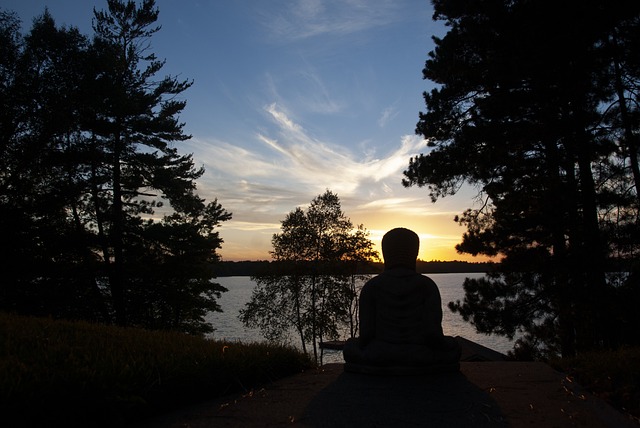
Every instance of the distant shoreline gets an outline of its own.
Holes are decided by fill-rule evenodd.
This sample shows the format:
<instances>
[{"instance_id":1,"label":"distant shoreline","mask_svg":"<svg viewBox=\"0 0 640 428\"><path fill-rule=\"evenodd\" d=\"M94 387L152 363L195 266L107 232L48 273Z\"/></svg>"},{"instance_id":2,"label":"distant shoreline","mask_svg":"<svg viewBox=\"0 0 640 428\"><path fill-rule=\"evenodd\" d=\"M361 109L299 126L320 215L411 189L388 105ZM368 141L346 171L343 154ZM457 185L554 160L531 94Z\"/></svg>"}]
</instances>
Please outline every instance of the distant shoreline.
<instances>
[{"instance_id":1,"label":"distant shoreline","mask_svg":"<svg viewBox=\"0 0 640 428\"><path fill-rule=\"evenodd\" d=\"M488 262L443 261L424 261L418 260L417 265L417 271L421 273L484 273L490 271L495 264ZM275 262L263 260L259 261L248 261L223 261L216 264L214 273L218 277L241 276L254 276ZM376 274L382 272L384 266L382 262L362 264L358 271L358 274Z\"/></svg>"}]
</instances>

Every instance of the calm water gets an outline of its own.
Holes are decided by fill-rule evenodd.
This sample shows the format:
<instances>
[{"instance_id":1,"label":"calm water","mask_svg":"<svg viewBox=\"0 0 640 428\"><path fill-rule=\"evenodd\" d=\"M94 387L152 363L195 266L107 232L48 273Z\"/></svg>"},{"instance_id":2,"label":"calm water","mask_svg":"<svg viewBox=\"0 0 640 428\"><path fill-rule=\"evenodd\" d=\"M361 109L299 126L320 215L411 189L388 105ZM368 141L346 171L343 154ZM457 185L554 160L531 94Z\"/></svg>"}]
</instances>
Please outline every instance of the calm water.
<instances>
[{"instance_id":1,"label":"calm water","mask_svg":"<svg viewBox=\"0 0 640 428\"><path fill-rule=\"evenodd\" d=\"M223 294L219 301L224 313L211 313L207 318L212 324L216 330L212 336L217 339L248 342L265 340L259 331L245 328L238 318L239 312L249 300L255 284L249 277L223 277L215 280L230 290ZM448 302L463 299L464 295L462 284L466 277L477 278L485 275L481 273L469 273L463 274L452 273L448 274L429 274L439 287L443 305L443 330L446 335L463 337L497 351L505 353L512 348L514 343L503 337L476 333L474 327L468 323L464 322L460 316L451 312L447 307ZM331 358L331 353L325 357L325 361L335 359L341 359L341 353Z\"/></svg>"}]
</instances>

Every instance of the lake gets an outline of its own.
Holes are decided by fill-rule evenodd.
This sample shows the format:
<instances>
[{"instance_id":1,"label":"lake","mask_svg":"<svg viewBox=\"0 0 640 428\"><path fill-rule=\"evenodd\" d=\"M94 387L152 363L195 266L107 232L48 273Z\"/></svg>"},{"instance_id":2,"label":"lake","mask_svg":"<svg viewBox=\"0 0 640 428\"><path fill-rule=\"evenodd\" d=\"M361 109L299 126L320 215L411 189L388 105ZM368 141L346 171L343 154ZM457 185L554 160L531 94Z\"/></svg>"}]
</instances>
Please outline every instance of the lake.
<instances>
[{"instance_id":1,"label":"lake","mask_svg":"<svg viewBox=\"0 0 640 428\"><path fill-rule=\"evenodd\" d=\"M219 277L215 281L226 287L229 291L223 294L218 301L224 312L220 313L212 313L207 316L207 321L211 322L216 330L210 337L220 340L249 342L264 341L264 337L260 334L259 330L245 328L238 318L239 312L250 299L255 283L247 276L238 276L234 277ZM464 293L462 285L466 277L477 278L484 276L484 273L448 273L444 274L431 274L427 275L435 281L441 293L443 309L443 321L442 326L445 334L451 336L460 336L499 352L505 353L513 348L513 342L501 336L478 334L472 325L463 321L462 317L451 312L447 306L448 302L463 299ZM341 360L341 353L334 355L330 352L325 354L325 360ZM298 345L294 340L293 344Z\"/></svg>"}]
</instances>

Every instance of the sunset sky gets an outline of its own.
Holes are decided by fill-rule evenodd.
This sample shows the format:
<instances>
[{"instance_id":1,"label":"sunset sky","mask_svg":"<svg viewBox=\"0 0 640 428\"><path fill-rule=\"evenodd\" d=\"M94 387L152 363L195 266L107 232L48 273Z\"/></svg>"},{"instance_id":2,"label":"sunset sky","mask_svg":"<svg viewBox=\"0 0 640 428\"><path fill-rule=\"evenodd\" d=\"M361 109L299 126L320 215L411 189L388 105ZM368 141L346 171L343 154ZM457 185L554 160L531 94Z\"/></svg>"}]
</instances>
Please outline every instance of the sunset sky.
<instances>
[{"instance_id":1,"label":"sunset sky","mask_svg":"<svg viewBox=\"0 0 640 428\"><path fill-rule=\"evenodd\" d=\"M364 224L377 246L385 231L398 226L410 227L421 236L420 259L483 261L454 251L464 231L452 218L474 204L475 190L467 189L455 196L431 204L426 189L402 187L401 178L411 156L425 151L424 141L414 133L419 111L425 109L421 93L433 86L421 76L428 51L433 49L432 35L445 35L446 27L431 20L432 8L428 0L156 0L162 28L151 40L151 50L167 62L160 75L172 74L195 82L183 95L189 103L181 116L191 140L178 146L180 153L193 153L196 163L205 167L206 173L198 182L199 194L208 199L216 198L234 217L219 229L224 242L221 252L224 260L268 260L272 234L277 233L286 214L329 189L338 194L346 214L354 224ZM2 0L1 8L17 12L27 32L34 17L48 8L58 25L76 26L85 34L91 34L92 9L107 9L107 0Z\"/></svg>"}]
</instances>

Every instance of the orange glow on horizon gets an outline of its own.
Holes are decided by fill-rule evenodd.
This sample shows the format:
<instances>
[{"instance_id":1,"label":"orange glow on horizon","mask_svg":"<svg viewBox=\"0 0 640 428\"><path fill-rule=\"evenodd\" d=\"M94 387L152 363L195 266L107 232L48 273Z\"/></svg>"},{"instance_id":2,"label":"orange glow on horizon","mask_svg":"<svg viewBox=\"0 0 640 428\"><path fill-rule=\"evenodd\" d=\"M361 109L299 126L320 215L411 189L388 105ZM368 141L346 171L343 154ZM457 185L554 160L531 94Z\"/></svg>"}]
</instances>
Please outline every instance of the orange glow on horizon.
<instances>
[{"instance_id":1,"label":"orange glow on horizon","mask_svg":"<svg viewBox=\"0 0 640 428\"><path fill-rule=\"evenodd\" d=\"M496 260L486 256L473 256L469 254L461 254L457 252L453 246L449 247L444 246L435 248L423 248L421 243L421 248L419 252L418 259L425 261L462 261L476 263L495 261ZM224 245L221 252L223 261L236 261L259 260L272 260L269 252L272 248L267 248L261 251L257 249L250 251L244 251L240 253L233 253L229 251L225 251ZM375 249L379 253L380 261L383 261L382 253L379 241L373 245Z\"/></svg>"},{"instance_id":2,"label":"orange glow on horizon","mask_svg":"<svg viewBox=\"0 0 640 428\"><path fill-rule=\"evenodd\" d=\"M394 220L390 223L388 215L362 213L358 218L351 217L354 225L363 224L369 233L369 237L382 260L381 241L384 234L389 230L396 227L406 227L417 233L420 238L420 248L418 258L424 261L451 261L484 262L493 260L486 256L474 256L467 254L461 254L456 251L455 247L462 239L463 228L452 220L453 216L447 213L428 216L429 226L425 226L425 216L393 215ZM243 230L225 226L221 231L221 236L224 240L220 253L224 261L267 260L271 260L271 239L274 233L280 232L276 225L272 228L266 228L259 230Z\"/></svg>"}]
</instances>

